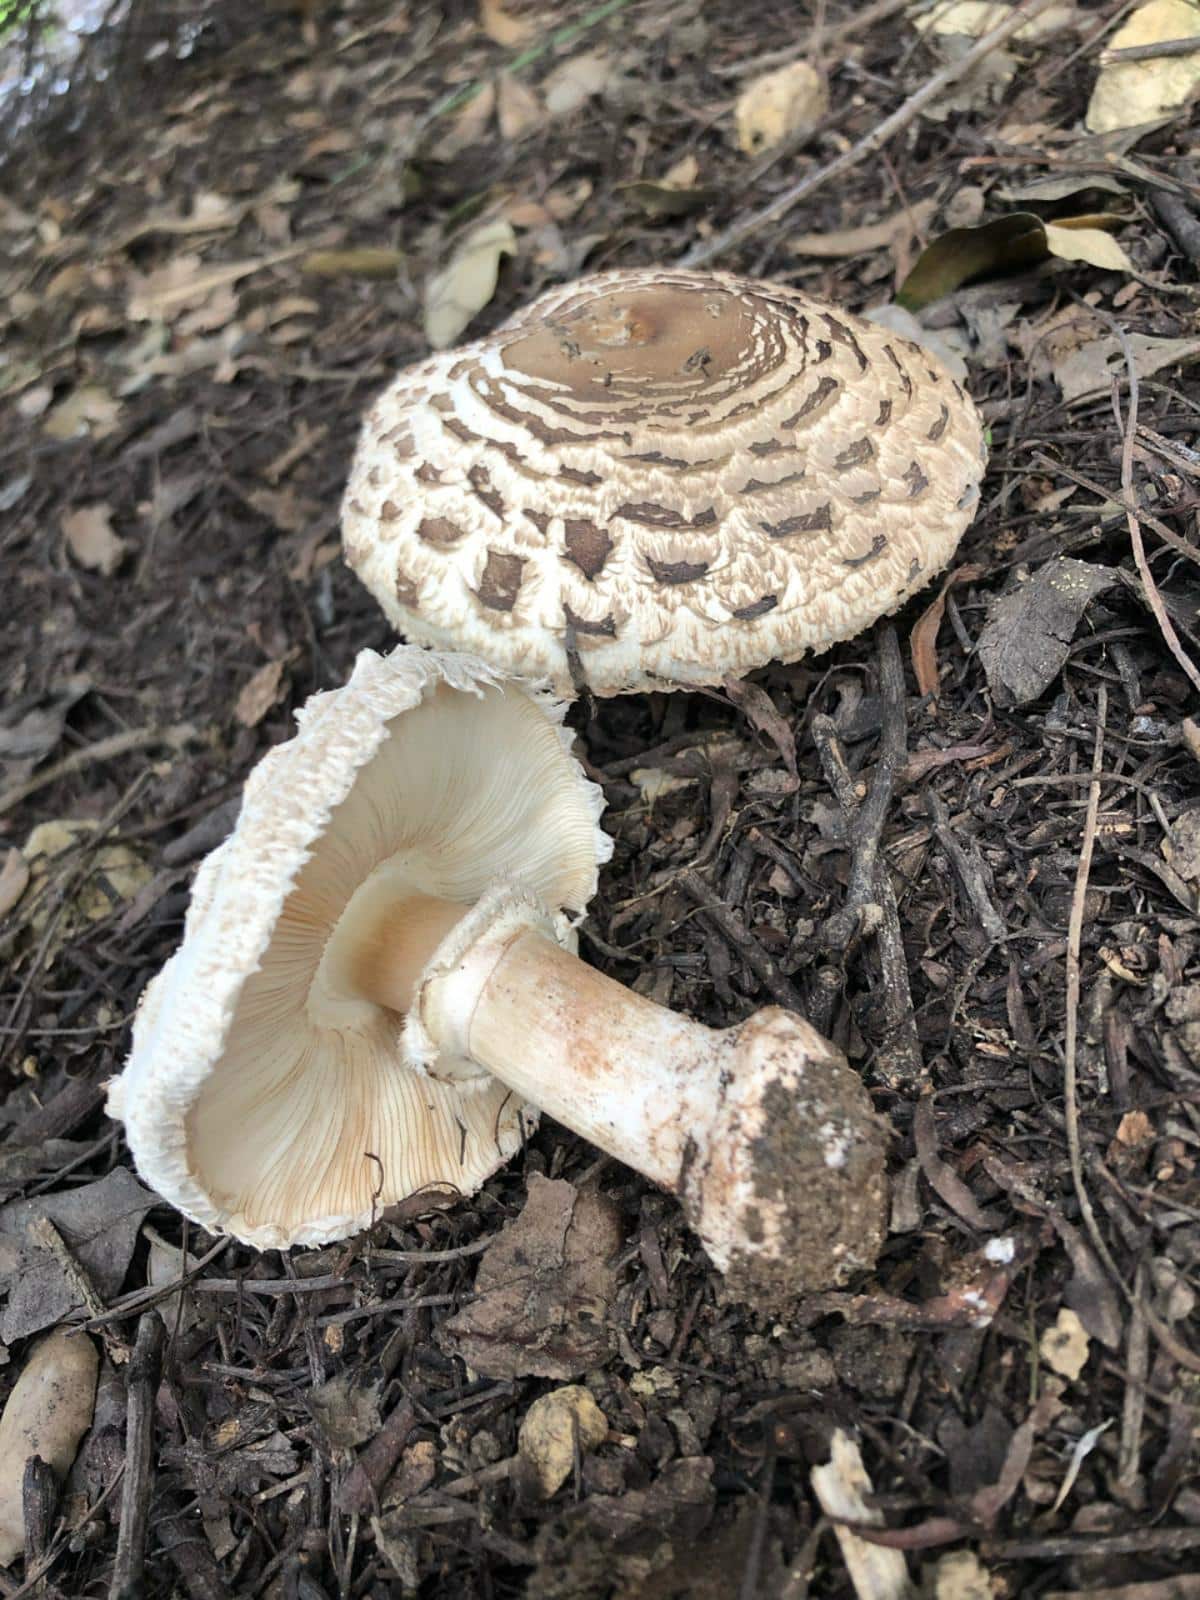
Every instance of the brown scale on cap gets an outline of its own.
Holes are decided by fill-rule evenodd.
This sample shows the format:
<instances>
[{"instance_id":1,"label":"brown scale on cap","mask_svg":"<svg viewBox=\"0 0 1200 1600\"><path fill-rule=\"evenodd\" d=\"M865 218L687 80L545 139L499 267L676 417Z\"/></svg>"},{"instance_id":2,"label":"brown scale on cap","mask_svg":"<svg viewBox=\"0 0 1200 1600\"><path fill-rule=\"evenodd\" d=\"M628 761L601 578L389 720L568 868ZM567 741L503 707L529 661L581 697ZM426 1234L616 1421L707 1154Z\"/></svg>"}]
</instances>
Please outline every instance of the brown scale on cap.
<instances>
[{"instance_id":1,"label":"brown scale on cap","mask_svg":"<svg viewBox=\"0 0 1200 1600\"><path fill-rule=\"evenodd\" d=\"M775 659L788 660L852 636L897 606L947 562L975 512L985 460L982 426L968 395L922 349L873 324L793 290L728 275L646 268L603 274L549 291L487 337L403 372L376 402L363 428L342 510L347 558L398 628L413 642L473 650L506 670L551 681L560 694L576 692L572 664L595 693L712 683Z\"/></svg>"}]
</instances>

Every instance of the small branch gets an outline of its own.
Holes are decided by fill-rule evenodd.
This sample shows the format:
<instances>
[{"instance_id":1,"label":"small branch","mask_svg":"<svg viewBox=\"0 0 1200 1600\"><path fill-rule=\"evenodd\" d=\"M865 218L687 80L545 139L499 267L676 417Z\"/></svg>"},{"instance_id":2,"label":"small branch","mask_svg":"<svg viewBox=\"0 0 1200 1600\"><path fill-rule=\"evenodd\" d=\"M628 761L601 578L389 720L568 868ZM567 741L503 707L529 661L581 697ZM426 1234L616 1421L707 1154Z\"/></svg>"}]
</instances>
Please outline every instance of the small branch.
<instances>
[{"instance_id":1,"label":"small branch","mask_svg":"<svg viewBox=\"0 0 1200 1600\"><path fill-rule=\"evenodd\" d=\"M1200 40L1194 36L1165 40L1122 48L1104 50L1097 60L1101 68L1117 64L1200 54Z\"/></svg>"},{"instance_id":2,"label":"small branch","mask_svg":"<svg viewBox=\"0 0 1200 1600\"><path fill-rule=\"evenodd\" d=\"M890 872L881 852L881 837L898 773L905 764L907 741L903 665L894 628L889 623L880 637L880 681L884 727L869 795L861 802L832 720L818 716L813 719L812 732L825 776L844 816L847 846L853 855L845 905L827 919L821 936L825 948L844 952L867 932L875 932L881 973L880 1000L888 1035L883 1057L884 1078L894 1089L910 1091L925 1081L926 1073L914 1012L898 908Z\"/></svg>"},{"instance_id":3,"label":"small branch","mask_svg":"<svg viewBox=\"0 0 1200 1600\"><path fill-rule=\"evenodd\" d=\"M879 907L876 893L882 831L892 799L897 775L905 762L907 747L907 728L905 712L903 666L895 629L888 623L880 634L879 661L882 708L882 727L879 750L868 795L848 821L847 842L853 853L845 903L827 922L824 937L829 947L842 948L863 932L869 920L872 932L878 923Z\"/></svg>"},{"instance_id":4,"label":"small branch","mask_svg":"<svg viewBox=\"0 0 1200 1600\"><path fill-rule=\"evenodd\" d=\"M916 119L921 111L1043 11L1047 9L1053 0L1023 0L999 25L983 36L960 60L947 63L893 113L849 149L823 167L793 185L760 211L745 217L712 240L696 245L678 263L689 268L704 265L745 243L754 233L777 221L832 180L844 175L877 151Z\"/></svg>"},{"instance_id":5,"label":"small branch","mask_svg":"<svg viewBox=\"0 0 1200 1600\"><path fill-rule=\"evenodd\" d=\"M675 881L703 911L705 916L736 951L778 1004L798 1014L804 1014L803 1002L798 992L750 931L737 910L723 902L698 872L689 868L677 874Z\"/></svg>"},{"instance_id":6,"label":"small branch","mask_svg":"<svg viewBox=\"0 0 1200 1600\"><path fill-rule=\"evenodd\" d=\"M393 1409L379 1432L362 1451L343 1483L336 1497L336 1508L344 1514L366 1514L378 1510L378 1493L393 1469L417 1421L416 1409L406 1396Z\"/></svg>"},{"instance_id":7,"label":"small branch","mask_svg":"<svg viewBox=\"0 0 1200 1600\"><path fill-rule=\"evenodd\" d=\"M940 797L931 789L926 792L926 802L934 822L934 829L939 842L948 855L985 934L994 945L1007 937L1007 928L995 908L987 887L984 865L973 842L969 849L957 838L951 827L948 810Z\"/></svg>"},{"instance_id":8,"label":"small branch","mask_svg":"<svg viewBox=\"0 0 1200 1600\"><path fill-rule=\"evenodd\" d=\"M84 1267L76 1258L52 1221L47 1216L39 1216L30 1221L26 1231L29 1241L52 1257L91 1319L107 1317L107 1309ZM115 1334L107 1330L101 1330L111 1360L118 1365L128 1361L130 1352L126 1344Z\"/></svg>"},{"instance_id":9,"label":"small branch","mask_svg":"<svg viewBox=\"0 0 1200 1600\"><path fill-rule=\"evenodd\" d=\"M24 782L15 784L0 792L0 817L46 786L62 778L85 770L95 763L111 760L137 750L160 745L178 748L194 737L195 729L189 724L180 724L164 728L134 729L115 734L76 751L45 768Z\"/></svg>"},{"instance_id":10,"label":"small branch","mask_svg":"<svg viewBox=\"0 0 1200 1600\"><path fill-rule=\"evenodd\" d=\"M157 1312L147 1312L140 1318L134 1352L129 1366L125 1463L117 1551L108 1600L137 1600L141 1595L150 1502L155 1397L157 1393L165 1333L164 1325Z\"/></svg>"},{"instance_id":11,"label":"small branch","mask_svg":"<svg viewBox=\"0 0 1200 1600\"><path fill-rule=\"evenodd\" d=\"M1167 612L1147 560L1139 517L1132 508L1135 502L1133 483L1133 454L1137 428L1139 397L1139 381L1136 364L1127 328L1102 311L1101 316L1113 329L1120 343L1127 371L1129 392L1121 459L1121 482L1123 503L1135 561L1149 605L1169 649L1195 688L1200 691L1200 672L1185 651Z\"/></svg>"}]
</instances>

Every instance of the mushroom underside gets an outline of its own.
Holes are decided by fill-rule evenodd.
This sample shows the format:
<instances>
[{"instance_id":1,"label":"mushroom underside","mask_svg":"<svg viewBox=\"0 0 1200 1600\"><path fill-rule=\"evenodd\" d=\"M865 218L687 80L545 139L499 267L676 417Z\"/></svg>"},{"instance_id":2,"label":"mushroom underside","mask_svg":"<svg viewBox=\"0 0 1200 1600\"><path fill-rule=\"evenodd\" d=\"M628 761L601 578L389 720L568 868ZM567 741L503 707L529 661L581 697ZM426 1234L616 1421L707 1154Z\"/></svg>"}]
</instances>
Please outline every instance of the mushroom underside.
<instances>
[{"instance_id":1,"label":"mushroom underside","mask_svg":"<svg viewBox=\"0 0 1200 1600\"><path fill-rule=\"evenodd\" d=\"M433 1185L470 1193L517 1148L533 1114L509 1090L477 1069L440 1072L406 1043L403 976L410 985L448 928L493 883L522 884L550 905L578 913L593 891L602 838L595 823L599 804L544 707L515 686L486 685L470 694L434 681L418 704L388 722L378 746L311 840L288 813L288 785L319 787L329 779L319 764L251 782L237 830L197 882L197 927L148 992L119 1103L142 1174L198 1220L260 1245L318 1242L353 1232L390 1204ZM261 953L249 972L236 973L222 929L257 917L264 922ZM277 870L271 855L282 849L298 862L281 902L271 910L258 890ZM386 946L390 975L386 993L374 983L373 954Z\"/></svg>"}]
</instances>

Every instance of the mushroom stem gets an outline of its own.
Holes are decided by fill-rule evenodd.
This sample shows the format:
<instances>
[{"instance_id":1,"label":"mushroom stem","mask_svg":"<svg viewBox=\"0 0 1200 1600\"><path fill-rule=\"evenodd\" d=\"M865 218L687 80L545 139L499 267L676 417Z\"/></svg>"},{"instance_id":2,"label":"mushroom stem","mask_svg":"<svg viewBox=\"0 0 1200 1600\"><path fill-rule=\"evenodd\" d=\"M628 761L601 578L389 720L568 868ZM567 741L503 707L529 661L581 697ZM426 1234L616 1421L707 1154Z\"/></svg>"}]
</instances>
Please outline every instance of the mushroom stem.
<instances>
[{"instance_id":1,"label":"mushroom stem","mask_svg":"<svg viewBox=\"0 0 1200 1600\"><path fill-rule=\"evenodd\" d=\"M841 1281L854 1269L872 1265L882 1240L885 1192L883 1134L861 1082L837 1050L803 1020L775 1007L762 1010L737 1027L717 1032L655 1005L591 968L554 941L548 915L518 895L494 890L443 941L417 987L413 1013L434 1046L449 1059L467 1057L559 1121L680 1198L690 1221L735 1290L780 1297Z\"/></svg>"}]
</instances>

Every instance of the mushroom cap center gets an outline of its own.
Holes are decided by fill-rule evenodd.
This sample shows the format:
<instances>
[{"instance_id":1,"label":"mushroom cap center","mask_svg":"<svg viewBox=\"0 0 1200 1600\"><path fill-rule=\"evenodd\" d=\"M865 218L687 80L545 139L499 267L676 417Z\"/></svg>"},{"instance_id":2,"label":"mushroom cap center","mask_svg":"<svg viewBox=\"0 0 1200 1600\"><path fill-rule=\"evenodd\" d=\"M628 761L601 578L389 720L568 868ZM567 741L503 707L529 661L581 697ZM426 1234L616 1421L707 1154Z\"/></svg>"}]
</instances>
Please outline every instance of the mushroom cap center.
<instances>
[{"instance_id":1,"label":"mushroom cap center","mask_svg":"<svg viewBox=\"0 0 1200 1600\"><path fill-rule=\"evenodd\" d=\"M750 376L762 351L762 323L744 298L719 285L643 284L589 296L518 333L505 347L504 362L508 370L564 389L580 400L610 401L625 394L645 398L660 393L665 400L700 396L713 381L735 372Z\"/></svg>"}]
</instances>

